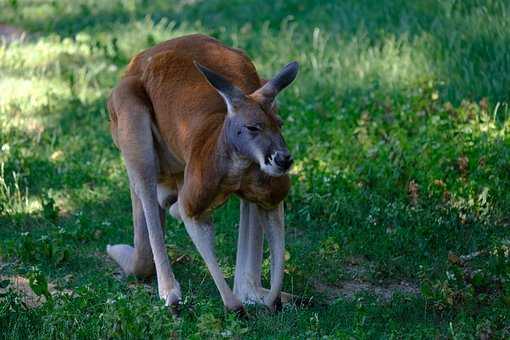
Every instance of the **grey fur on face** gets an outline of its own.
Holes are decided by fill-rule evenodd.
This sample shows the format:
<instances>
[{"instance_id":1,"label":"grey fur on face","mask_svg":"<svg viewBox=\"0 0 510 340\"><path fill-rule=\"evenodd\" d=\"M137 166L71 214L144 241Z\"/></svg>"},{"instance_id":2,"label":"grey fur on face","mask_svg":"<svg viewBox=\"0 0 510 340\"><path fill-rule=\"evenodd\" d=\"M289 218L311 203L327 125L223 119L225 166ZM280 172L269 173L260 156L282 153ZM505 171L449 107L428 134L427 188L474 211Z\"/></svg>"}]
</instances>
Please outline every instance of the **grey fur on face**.
<instances>
[{"instance_id":1,"label":"grey fur on face","mask_svg":"<svg viewBox=\"0 0 510 340\"><path fill-rule=\"evenodd\" d=\"M279 118L272 112L276 95L295 79L298 69L298 64L294 62L284 67L278 74L250 96L245 95L241 90L217 73L195 62L198 69L223 98L226 104L228 113L224 127L228 144L241 156L259 164L261 170L271 176L280 176L286 174L293 163L293 159L281 134Z\"/></svg>"}]
</instances>

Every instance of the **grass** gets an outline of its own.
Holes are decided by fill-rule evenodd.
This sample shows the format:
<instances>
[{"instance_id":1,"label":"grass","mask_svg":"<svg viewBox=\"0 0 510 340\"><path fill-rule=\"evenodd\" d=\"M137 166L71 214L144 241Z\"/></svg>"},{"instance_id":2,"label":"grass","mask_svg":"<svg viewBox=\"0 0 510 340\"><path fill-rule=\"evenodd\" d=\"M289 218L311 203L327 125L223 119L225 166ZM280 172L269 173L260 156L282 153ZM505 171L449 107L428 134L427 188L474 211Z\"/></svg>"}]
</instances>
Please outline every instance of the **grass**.
<instances>
[{"instance_id":1,"label":"grass","mask_svg":"<svg viewBox=\"0 0 510 340\"><path fill-rule=\"evenodd\" d=\"M0 45L0 274L28 276L35 292L47 296L47 303L29 309L14 288L0 295L0 338L216 337L387 338L472 338L488 336L502 338L510 336L510 150L508 105L510 84L510 5L504 0L350 1L206 1L83 0L70 2L3 0L0 20L31 32L27 41ZM287 201L287 242L288 258L285 290L314 299L313 306L288 306L276 315L257 308L250 310L252 317L245 322L223 312L218 292L181 224L167 220L167 246L185 297L181 318L173 318L156 297L154 281L145 285L114 276L117 269L105 256L105 244L131 241L131 212L126 172L109 135L105 101L132 54L163 40L200 31L247 51L263 76L269 76L290 60L298 60L303 65L298 79L280 98L285 134L296 160L292 191ZM239 202L234 198L216 214L218 255L223 269L232 282ZM420 288L420 295L398 294L385 301L370 290L348 299L336 294L348 281L382 288L403 281ZM46 280L58 288L52 296L47 292ZM268 279L268 262L264 264L264 280ZM479 254L469 260L462 255Z\"/></svg>"}]
</instances>

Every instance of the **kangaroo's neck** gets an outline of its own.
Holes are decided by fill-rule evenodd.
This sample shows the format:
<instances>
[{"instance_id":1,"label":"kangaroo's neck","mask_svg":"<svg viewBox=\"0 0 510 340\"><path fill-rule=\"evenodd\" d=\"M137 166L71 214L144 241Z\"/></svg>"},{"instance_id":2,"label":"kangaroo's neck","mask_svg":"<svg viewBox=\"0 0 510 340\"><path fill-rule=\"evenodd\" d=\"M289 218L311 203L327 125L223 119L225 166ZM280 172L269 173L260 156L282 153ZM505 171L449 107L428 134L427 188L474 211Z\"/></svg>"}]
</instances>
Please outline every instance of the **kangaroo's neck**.
<instances>
[{"instance_id":1,"label":"kangaroo's neck","mask_svg":"<svg viewBox=\"0 0 510 340\"><path fill-rule=\"evenodd\" d=\"M228 141L228 133L225 124L217 126L208 125L207 134L197 130L193 139L191 157L187 165L186 174L189 178L193 178L192 186L201 188L199 195L193 198L193 206L189 211L190 216L199 216L219 206L224 203L231 193L238 191L241 186L243 176L247 168L247 163L232 146Z\"/></svg>"},{"instance_id":2,"label":"kangaroo's neck","mask_svg":"<svg viewBox=\"0 0 510 340\"><path fill-rule=\"evenodd\" d=\"M222 185L228 183L228 186L236 186L246 170L253 163L247 158L242 156L231 141L232 139L229 133L228 118L224 116L225 118L219 126L211 127L204 142L197 143L195 147L199 148L202 158L201 162L203 166L204 176L210 177L212 181L217 182Z\"/></svg>"}]
</instances>

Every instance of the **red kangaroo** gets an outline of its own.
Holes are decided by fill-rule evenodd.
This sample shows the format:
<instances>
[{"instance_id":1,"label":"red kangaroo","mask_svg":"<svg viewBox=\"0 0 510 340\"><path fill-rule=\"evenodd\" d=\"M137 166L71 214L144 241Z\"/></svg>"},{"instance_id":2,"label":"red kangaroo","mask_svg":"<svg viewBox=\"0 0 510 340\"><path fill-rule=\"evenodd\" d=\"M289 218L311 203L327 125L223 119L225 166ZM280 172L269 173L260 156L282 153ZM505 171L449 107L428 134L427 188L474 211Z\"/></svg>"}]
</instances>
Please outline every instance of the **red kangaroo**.
<instances>
[{"instance_id":1,"label":"red kangaroo","mask_svg":"<svg viewBox=\"0 0 510 340\"><path fill-rule=\"evenodd\" d=\"M160 298L168 305L177 305L181 299L180 286L173 273L164 242L164 228L165 208L175 218L183 222L188 233L205 262L228 310L243 312L243 303L262 303L272 309L291 295L282 292L284 265L284 219L283 200L291 187L287 173L292 163L292 158L281 134L281 122L276 113L275 96L295 79L298 69L296 61L288 64L270 81L262 81L250 59L241 51L225 46L213 38L202 35L189 35L164 42L140 53L133 58L108 101L112 137L124 160L130 185L134 225L134 247L122 244L107 246L107 252L127 274L146 277L156 273ZM229 287L218 264L214 249L214 228L210 216L212 211L224 203L232 193L241 198L239 235L233 292ZM271 289L264 289L261 284L261 268L264 233L267 238L271 256Z\"/></svg>"}]
</instances>

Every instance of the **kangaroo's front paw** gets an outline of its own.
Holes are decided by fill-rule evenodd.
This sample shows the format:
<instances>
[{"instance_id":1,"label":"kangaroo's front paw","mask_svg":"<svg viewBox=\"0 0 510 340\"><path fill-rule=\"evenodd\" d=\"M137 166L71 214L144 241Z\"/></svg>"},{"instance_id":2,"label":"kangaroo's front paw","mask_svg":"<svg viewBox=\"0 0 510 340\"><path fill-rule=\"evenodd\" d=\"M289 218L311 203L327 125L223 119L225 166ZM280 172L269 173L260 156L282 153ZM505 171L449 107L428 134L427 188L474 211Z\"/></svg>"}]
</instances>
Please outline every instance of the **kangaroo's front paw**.
<instances>
[{"instance_id":1,"label":"kangaroo's front paw","mask_svg":"<svg viewBox=\"0 0 510 340\"><path fill-rule=\"evenodd\" d=\"M236 289L236 296L241 300L243 304L261 304L265 305L272 311L277 311L281 309L283 304L294 303L300 301L299 297L295 295L284 292L280 292L278 296L271 300L268 299L269 294L270 290L260 287L255 287L251 285L249 286L243 286Z\"/></svg>"},{"instance_id":2,"label":"kangaroo's front paw","mask_svg":"<svg viewBox=\"0 0 510 340\"><path fill-rule=\"evenodd\" d=\"M181 297L181 292L179 287L177 287L165 292L160 293L160 298L165 301L165 305L168 306L172 307L177 306L180 304L182 298Z\"/></svg>"},{"instance_id":3,"label":"kangaroo's front paw","mask_svg":"<svg viewBox=\"0 0 510 340\"><path fill-rule=\"evenodd\" d=\"M239 318L243 319L247 319L249 316L246 310L241 302L237 301L237 302L227 305L225 305L225 309L226 311L235 313Z\"/></svg>"}]
</instances>

